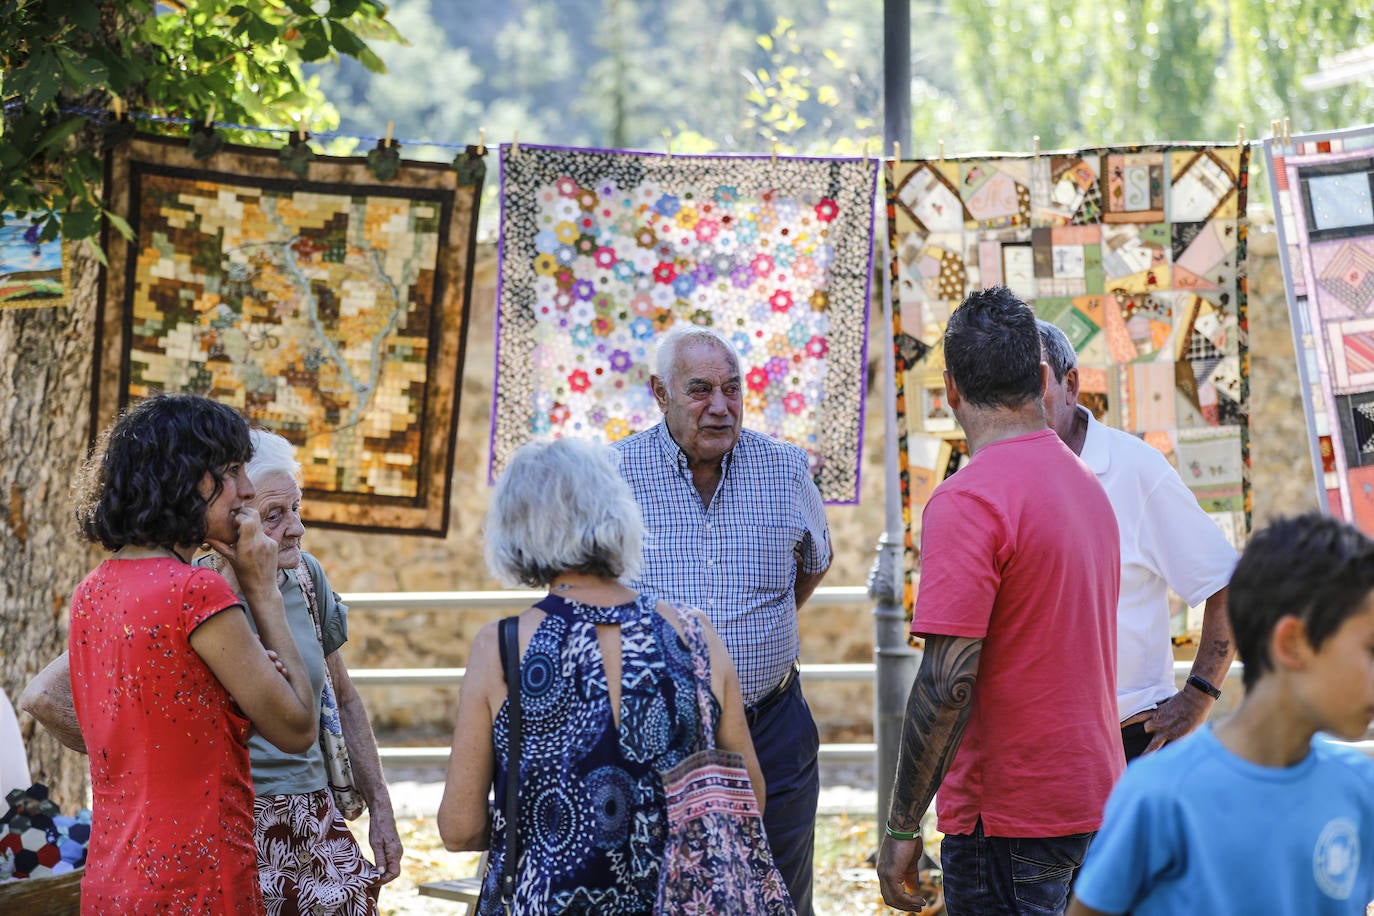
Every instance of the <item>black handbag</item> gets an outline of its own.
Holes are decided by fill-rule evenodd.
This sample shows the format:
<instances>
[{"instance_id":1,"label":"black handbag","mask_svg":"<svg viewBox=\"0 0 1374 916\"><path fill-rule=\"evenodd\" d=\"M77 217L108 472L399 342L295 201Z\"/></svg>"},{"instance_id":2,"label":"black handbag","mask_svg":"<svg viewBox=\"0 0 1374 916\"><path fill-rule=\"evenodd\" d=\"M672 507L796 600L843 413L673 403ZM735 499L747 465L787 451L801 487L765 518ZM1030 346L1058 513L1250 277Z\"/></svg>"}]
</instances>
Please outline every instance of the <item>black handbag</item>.
<instances>
[{"instance_id":1,"label":"black handbag","mask_svg":"<svg viewBox=\"0 0 1374 916\"><path fill-rule=\"evenodd\" d=\"M498 633L501 660L508 691L508 726L509 742L506 781L505 816L505 848L500 893L506 912L513 912L516 885L516 871L520 849L518 823L519 819L518 796L519 771L522 743L520 654L518 640L519 617L513 616L500 620Z\"/></svg>"}]
</instances>

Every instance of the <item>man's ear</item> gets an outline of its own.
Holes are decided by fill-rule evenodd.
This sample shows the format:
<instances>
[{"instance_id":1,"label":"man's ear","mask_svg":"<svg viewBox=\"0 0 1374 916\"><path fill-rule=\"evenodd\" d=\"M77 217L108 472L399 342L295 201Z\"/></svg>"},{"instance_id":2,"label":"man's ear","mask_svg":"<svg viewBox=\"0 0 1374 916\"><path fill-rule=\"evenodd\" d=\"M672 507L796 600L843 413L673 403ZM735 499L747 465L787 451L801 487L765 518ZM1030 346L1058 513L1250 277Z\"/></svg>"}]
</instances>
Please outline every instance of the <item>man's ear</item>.
<instances>
[{"instance_id":1,"label":"man's ear","mask_svg":"<svg viewBox=\"0 0 1374 916\"><path fill-rule=\"evenodd\" d=\"M962 402L962 398L952 375L948 370L944 370L943 375L943 382L945 387L946 397L946 403L951 410L958 408Z\"/></svg>"},{"instance_id":2,"label":"man's ear","mask_svg":"<svg viewBox=\"0 0 1374 916\"><path fill-rule=\"evenodd\" d=\"M1079 369L1075 366L1068 369L1065 374L1063 382L1068 403L1071 405L1077 404L1079 400L1080 386Z\"/></svg>"},{"instance_id":3,"label":"man's ear","mask_svg":"<svg viewBox=\"0 0 1374 916\"><path fill-rule=\"evenodd\" d=\"M1270 655L1276 667L1292 670L1300 670L1305 667L1315 653L1308 636L1305 625L1299 617L1290 614L1282 616L1275 625L1270 637Z\"/></svg>"},{"instance_id":4,"label":"man's ear","mask_svg":"<svg viewBox=\"0 0 1374 916\"><path fill-rule=\"evenodd\" d=\"M666 386L661 378L656 375L651 375L649 381L650 388L660 410L662 412L667 405L668 397Z\"/></svg>"}]
</instances>

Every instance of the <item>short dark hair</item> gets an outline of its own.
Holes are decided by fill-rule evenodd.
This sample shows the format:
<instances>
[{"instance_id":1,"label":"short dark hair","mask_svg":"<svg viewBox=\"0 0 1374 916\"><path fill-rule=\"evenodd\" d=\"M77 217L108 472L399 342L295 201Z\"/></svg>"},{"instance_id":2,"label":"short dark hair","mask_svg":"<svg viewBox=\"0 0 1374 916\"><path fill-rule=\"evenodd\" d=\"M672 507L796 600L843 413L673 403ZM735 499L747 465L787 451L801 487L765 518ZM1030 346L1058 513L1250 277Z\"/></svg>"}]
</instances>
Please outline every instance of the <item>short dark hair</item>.
<instances>
[{"instance_id":1,"label":"short dark hair","mask_svg":"<svg viewBox=\"0 0 1374 916\"><path fill-rule=\"evenodd\" d=\"M1315 650L1350 617L1357 613L1374 586L1374 543L1351 525L1315 512L1276 520L1252 536L1232 575L1228 591L1228 614L1238 653L1244 667L1243 683L1248 690L1273 666L1268 644L1277 622L1288 614L1302 620L1308 641Z\"/></svg>"},{"instance_id":2,"label":"short dark hair","mask_svg":"<svg viewBox=\"0 0 1374 916\"><path fill-rule=\"evenodd\" d=\"M202 542L206 533L205 510L222 489L223 466L250 460L252 451L248 425L238 413L223 404L196 395L159 395L143 400L121 415L112 427L106 430L80 476L84 489L75 514L82 536L111 550L130 545L173 547ZM197 489L208 471L216 482L209 500L202 497Z\"/></svg>"},{"instance_id":3,"label":"short dark hair","mask_svg":"<svg viewBox=\"0 0 1374 916\"><path fill-rule=\"evenodd\" d=\"M1057 326L1043 319L1037 319L1037 324L1043 348L1045 361L1049 366L1057 382L1063 382L1065 376L1070 369L1076 368L1076 354L1066 334Z\"/></svg>"},{"instance_id":4,"label":"short dark hair","mask_svg":"<svg viewBox=\"0 0 1374 916\"><path fill-rule=\"evenodd\" d=\"M996 286L970 293L950 316L944 337L945 363L963 399L973 406L983 408L1003 407L1017 408L1044 395L1041 372L1042 348L1035 317L1029 306L1006 287Z\"/></svg>"}]
</instances>

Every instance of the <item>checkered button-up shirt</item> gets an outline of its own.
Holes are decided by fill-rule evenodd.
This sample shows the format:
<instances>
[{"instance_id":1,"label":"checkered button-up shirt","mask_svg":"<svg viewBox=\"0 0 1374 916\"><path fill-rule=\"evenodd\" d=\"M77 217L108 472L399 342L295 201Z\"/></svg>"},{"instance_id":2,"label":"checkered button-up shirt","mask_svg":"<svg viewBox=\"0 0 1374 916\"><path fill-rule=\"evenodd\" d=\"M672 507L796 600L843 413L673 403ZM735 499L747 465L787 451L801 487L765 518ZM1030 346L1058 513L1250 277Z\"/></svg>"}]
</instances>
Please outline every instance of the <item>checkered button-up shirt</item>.
<instances>
[{"instance_id":1,"label":"checkered button-up shirt","mask_svg":"<svg viewBox=\"0 0 1374 916\"><path fill-rule=\"evenodd\" d=\"M746 429L723 461L722 479L707 508L694 486L686 457L662 423L614 444L621 455L621 473L631 486L643 514L645 529L643 564L632 587L656 596L703 609L715 626L738 669L745 705L755 704L779 683L799 654L799 631L794 589L798 568L809 575L827 570L832 556L822 497L809 474L805 452L793 445Z\"/></svg>"}]
</instances>

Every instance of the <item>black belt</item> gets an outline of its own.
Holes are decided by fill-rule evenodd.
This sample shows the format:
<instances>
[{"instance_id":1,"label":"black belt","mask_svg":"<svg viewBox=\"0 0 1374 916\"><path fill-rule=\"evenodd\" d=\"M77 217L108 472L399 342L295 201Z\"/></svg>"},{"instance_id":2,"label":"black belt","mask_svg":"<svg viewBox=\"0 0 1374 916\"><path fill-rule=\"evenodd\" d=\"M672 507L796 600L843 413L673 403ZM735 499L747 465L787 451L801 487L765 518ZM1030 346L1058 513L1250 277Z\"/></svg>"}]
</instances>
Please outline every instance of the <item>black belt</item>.
<instances>
[{"instance_id":1,"label":"black belt","mask_svg":"<svg viewBox=\"0 0 1374 916\"><path fill-rule=\"evenodd\" d=\"M755 725L759 717L781 700L799 674L800 670L799 662L795 661L776 686L758 701L752 705L746 706L745 711L747 723L751 726Z\"/></svg>"}]
</instances>

